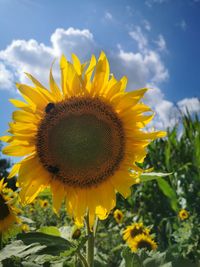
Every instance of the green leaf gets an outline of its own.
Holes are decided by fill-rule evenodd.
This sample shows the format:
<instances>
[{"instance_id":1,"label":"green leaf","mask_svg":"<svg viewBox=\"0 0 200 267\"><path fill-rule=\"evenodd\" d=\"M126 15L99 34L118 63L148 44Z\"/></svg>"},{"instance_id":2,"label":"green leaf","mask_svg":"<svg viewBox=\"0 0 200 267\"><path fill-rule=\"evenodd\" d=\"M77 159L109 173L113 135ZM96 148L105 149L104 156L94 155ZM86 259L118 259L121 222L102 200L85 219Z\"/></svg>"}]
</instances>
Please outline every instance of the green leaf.
<instances>
[{"instance_id":1,"label":"green leaf","mask_svg":"<svg viewBox=\"0 0 200 267\"><path fill-rule=\"evenodd\" d=\"M43 249L38 252L38 254L61 255L59 254L65 251L70 250L72 249L70 248L75 248L75 246L67 240L60 237L46 234L42 233L34 232L35 233L18 234L17 239L23 241L25 245L29 245L35 243L46 246Z\"/></svg>"},{"instance_id":2,"label":"green leaf","mask_svg":"<svg viewBox=\"0 0 200 267\"><path fill-rule=\"evenodd\" d=\"M127 247L123 249L122 254L123 260L120 266L127 267L142 267L141 263L140 262L139 256L136 254L131 252L131 250Z\"/></svg>"},{"instance_id":3,"label":"green leaf","mask_svg":"<svg viewBox=\"0 0 200 267\"><path fill-rule=\"evenodd\" d=\"M154 251L150 252L149 256L143 261L143 266L146 267L172 267L172 263L170 262L166 262L166 254L164 251L163 253L159 252L152 252Z\"/></svg>"},{"instance_id":4,"label":"green leaf","mask_svg":"<svg viewBox=\"0 0 200 267\"><path fill-rule=\"evenodd\" d=\"M148 173L142 173L140 176L140 178L141 182L145 182L158 179L164 177L166 177L172 174L173 173L161 173L152 172Z\"/></svg>"},{"instance_id":5,"label":"green leaf","mask_svg":"<svg viewBox=\"0 0 200 267\"><path fill-rule=\"evenodd\" d=\"M58 228L54 226L43 226L45 227L41 227L38 231L38 232L51 235L56 236L61 236L60 232Z\"/></svg>"},{"instance_id":6,"label":"green leaf","mask_svg":"<svg viewBox=\"0 0 200 267\"><path fill-rule=\"evenodd\" d=\"M22 241L18 240L19 241L14 241L10 244L4 247L0 252L0 261L4 260L5 259L9 258L12 256L18 257L22 258L28 256L32 254L35 254L42 250L45 246L44 245L34 244L25 245Z\"/></svg>"},{"instance_id":7,"label":"green leaf","mask_svg":"<svg viewBox=\"0 0 200 267\"><path fill-rule=\"evenodd\" d=\"M157 179L157 182L159 187L165 196L168 197L169 200L171 205L171 207L176 213L179 210L177 197L176 194L176 193L167 181L161 178Z\"/></svg>"}]
</instances>

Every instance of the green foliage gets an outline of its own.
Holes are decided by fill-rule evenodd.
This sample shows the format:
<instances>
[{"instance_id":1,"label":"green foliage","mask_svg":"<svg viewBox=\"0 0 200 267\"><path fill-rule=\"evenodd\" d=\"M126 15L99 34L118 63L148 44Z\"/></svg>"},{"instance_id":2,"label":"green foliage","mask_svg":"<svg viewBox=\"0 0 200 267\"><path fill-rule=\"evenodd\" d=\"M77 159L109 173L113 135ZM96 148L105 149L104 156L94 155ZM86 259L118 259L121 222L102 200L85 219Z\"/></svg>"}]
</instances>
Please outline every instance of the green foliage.
<instances>
[{"instance_id":1,"label":"green foliage","mask_svg":"<svg viewBox=\"0 0 200 267\"><path fill-rule=\"evenodd\" d=\"M132 195L125 204L119 197L118 205L132 211L137 214L137 218L146 224L153 225L154 230L156 233L160 249L164 250L175 243L172 233L180 227L181 227L181 223L178 217L178 211L183 208L188 210L190 214L196 216L196 220L195 227L200 224L200 190L199 192L200 184L200 124L198 116L191 118L189 114L182 117L182 124L168 130L167 137L164 139L160 139L152 143L149 147L149 153L143 165L144 169L154 167L154 172L170 173L169 177L165 177L154 180L145 173L149 182L133 186ZM192 254L196 255L198 250L194 247ZM188 247L191 241L188 240ZM188 257L185 253L183 257Z\"/></svg>"},{"instance_id":2,"label":"green foliage","mask_svg":"<svg viewBox=\"0 0 200 267\"><path fill-rule=\"evenodd\" d=\"M80 255L80 252L88 238L84 238L78 243L71 242L61 237L55 235L55 229L51 229L52 233L51 235L37 232L23 234L19 234L17 237L18 240L14 241L10 244L9 244L0 251L0 266L14 266L12 267L22 266L74 266L75 259L80 265L80 261L71 256Z\"/></svg>"}]
</instances>

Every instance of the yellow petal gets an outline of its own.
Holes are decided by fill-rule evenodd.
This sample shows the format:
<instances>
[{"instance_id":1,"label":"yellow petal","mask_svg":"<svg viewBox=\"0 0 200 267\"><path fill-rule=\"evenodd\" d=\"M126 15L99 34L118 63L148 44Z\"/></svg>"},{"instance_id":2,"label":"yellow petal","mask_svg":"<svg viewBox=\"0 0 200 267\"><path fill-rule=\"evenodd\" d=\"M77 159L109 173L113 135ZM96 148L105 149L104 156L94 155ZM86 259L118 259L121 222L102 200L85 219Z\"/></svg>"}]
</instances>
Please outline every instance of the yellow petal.
<instances>
[{"instance_id":1,"label":"yellow petal","mask_svg":"<svg viewBox=\"0 0 200 267\"><path fill-rule=\"evenodd\" d=\"M5 142L7 143L11 140L12 136L2 136L1 138L0 136L0 141Z\"/></svg>"},{"instance_id":2,"label":"yellow petal","mask_svg":"<svg viewBox=\"0 0 200 267\"><path fill-rule=\"evenodd\" d=\"M79 76L80 74L81 76L81 63L78 57L74 54L72 54L72 57L74 68Z\"/></svg>"},{"instance_id":3,"label":"yellow petal","mask_svg":"<svg viewBox=\"0 0 200 267\"><path fill-rule=\"evenodd\" d=\"M53 197L53 206L56 213L58 214L63 200L64 200L65 194L64 186L59 182L55 180L52 180L51 182L51 186Z\"/></svg>"},{"instance_id":4,"label":"yellow petal","mask_svg":"<svg viewBox=\"0 0 200 267\"><path fill-rule=\"evenodd\" d=\"M62 95L60 90L58 86L53 77L52 72L52 68L51 66L49 78L50 87L51 91L54 96L54 97L58 102L62 100Z\"/></svg>"},{"instance_id":5,"label":"yellow petal","mask_svg":"<svg viewBox=\"0 0 200 267\"><path fill-rule=\"evenodd\" d=\"M24 204L31 203L41 190L48 186L50 178L51 178L49 174L43 167L39 161L38 157L37 156L33 156L21 162L21 165L19 171L18 179L19 185L22 189L20 192L20 196Z\"/></svg>"},{"instance_id":6,"label":"yellow petal","mask_svg":"<svg viewBox=\"0 0 200 267\"><path fill-rule=\"evenodd\" d=\"M39 117L32 113L20 110L16 110L18 111L14 111L12 115L13 120L17 122L33 123L36 124L39 122Z\"/></svg>"},{"instance_id":7,"label":"yellow petal","mask_svg":"<svg viewBox=\"0 0 200 267\"><path fill-rule=\"evenodd\" d=\"M46 96L41 93L39 89L38 90L35 88L22 84L16 84L16 85L18 89L21 93L25 100L27 101L31 104L33 104L38 108L43 110L49 102L49 101L46 97Z\"/></svg>"},{"instance_id":8,"label":"yellow petal","mask_svg":"<svg viewBox=\"0 0 200 267\"><path fill-rule=\"evenodd\" d=\"M9 179L15 176L18 172L20 167L20 163L17 163L13 165L10 172L8 176L8 180Z\"/></svg>"},{"instance_id":9,"label":"yellow petal","mask_svg":"<svg viewBox=\"0 0 200 267\"><path fill-rule=\"evenodd\" d=\"M130 194L131 193L130 188L135 182L135 178L131 176L128 172L129 171L118 171L111 179L111 181L113 185L118 192L123 195L123 197L127 198Z\"/></svg>"},{"instance_id":10,"label":"yellow petal","mask_svg":"<svg viewBox=\"0 0 200 267\"><path fill-rule=\"evenodd\" d=\"M3 148L2 152L7 155L12 156L25 156L34 152L35 150L35 146L25 145L19 143L17 144L14 143L14 144L9 145Z\"/></svg>"},{"instance_id":11,"label":"yellow petal","mask_svg":"<svg viewBox=\"0 0 200 267\"><path fill-rule=\"evenodd\" d=\"M27 76L33 83L36 87L39 87L44 89L47 90L39 81L30 74L25 72L25 73Z\"/></svg>"},{"instance_id":12,"label":"yellow petal","mask_svg":"<svg viewBox=\"0 0 200 267\"><path fill-rule=\"evenodd\" d=\"M108 61L104 52L102 51L100 55L97 63L95 72L92 85L91 92L90 90L91 95L99 95L104 93L104 90L106 90L106 85L107 87L108 80L110 73L110 69Z\"/></svg>"},{"instance_id":13,"label":"yellow petal","mask_svg":"<svg viewBox=\"0 0 200 267\"><path fill-rule=\"evenodd\" d=\"M30 105L30 104L25 103L22 101L15 99L9 99L9 100L15 107L23 109L24 111L33 112L35 111L35 107Z\"/></svg>"},{"instance_id":14,"label":"yellow petal","mask_svg":"<svg viewBox=\"0 0 200 267\"><path fill-rule=\"evenodd\" d=\"M88 87L88 84L90 80L94 69L96 65L96 59L94 55L92 55L91 58L89 65L86 71L85 70L84 80L85 86Z\"/></svg>"},{"instance_id":15,"label":"yellow petal","mask_svg":"<svg viewBox=\"0 0 200 267\"><path fill-rule=\"evenodd\" d=\"M9 122L10 129L7 131L13 134L21 133L22 134L32 134L30 133L36 134L37 132L37 126L35 124L29 123L14 122L10 123Z\"/></svg>"}]
</instances>

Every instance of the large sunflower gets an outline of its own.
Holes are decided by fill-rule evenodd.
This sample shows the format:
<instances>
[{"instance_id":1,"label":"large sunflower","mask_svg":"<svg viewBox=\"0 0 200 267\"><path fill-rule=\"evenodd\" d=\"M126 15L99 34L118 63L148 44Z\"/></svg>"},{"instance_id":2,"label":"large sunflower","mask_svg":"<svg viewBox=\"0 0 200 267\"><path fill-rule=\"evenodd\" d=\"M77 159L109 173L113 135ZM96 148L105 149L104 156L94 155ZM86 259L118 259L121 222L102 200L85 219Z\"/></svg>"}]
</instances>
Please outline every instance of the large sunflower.
<instances>
[{"instance_id":1,"label":"large sunflower","mask_svg":"<svg viewBox=\"0 0 200 267\"><path fill-rule=\"evenodd\" d=\"M4 179L1 179L0 182L0 234L1 234L7 231L15 222L19 222L19 220L17 216L17 214L19 211L18 207L17 209L14 203L15 202L14 198L15 198L14 192L6 187L6 185L8 184L4 183Z\"/></svg>"},{"instance_id":2,"label":"large sunflower","mask_svg":"<svg viewBox=\"0 0 200 267\"><path fill-rule=\"evenodd\" d=\"M138 174L141 170L137 167L136 162L142 162L146 154L146 148L152 139L164 136L164 132L145 132L140 130L152 119L153 115L146 115L142 113L152 111L149 107L139 102L147 89L142 89L130 92L125 92L127 81L125 76L119 81L110 73L108 60L102 51L97 63L93 55L89 63L81 64L76 55L72 55L73 63L68 62L63 55L60 62L61 74L61 91L56 83L50 69L50 90L46 89L42 84L29 74L27 74L33 83L33 87L22 84L16 85L26 102L11 99L11 103L20 110L13 112L13 120L10 124L10 130L11 136L5 136L1 139L9 143L3 150L5 154L13 156L26 156L22 161L14 165L10 177L18 173L18 181L21 188L21 198L24 203L30 203L45 187L50 186L53 193L53 202L55 210L58 211L63 200L66 199L66 206L69 213L77 222L82 223L86 211L89 211L90 225L94 222L95 215L102 219L106 218L110 211L116 204L115 193L119 192L126 198L130 192L130 186L137 182Z\"/></svg>"}]
</instances>

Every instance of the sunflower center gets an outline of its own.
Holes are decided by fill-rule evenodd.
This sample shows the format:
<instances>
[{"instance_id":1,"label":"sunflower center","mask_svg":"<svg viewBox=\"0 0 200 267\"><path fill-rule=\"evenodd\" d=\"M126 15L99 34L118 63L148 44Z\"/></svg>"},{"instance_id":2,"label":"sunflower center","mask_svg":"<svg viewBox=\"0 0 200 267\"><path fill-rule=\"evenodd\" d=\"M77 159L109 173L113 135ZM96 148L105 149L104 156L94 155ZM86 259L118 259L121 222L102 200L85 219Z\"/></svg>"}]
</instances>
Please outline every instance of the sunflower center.
<instances>
[{"instance_id":1,"label":"sunflower center","mask_svg":"<svg viewBox=\"0 0 200 267\"><path fill-rule=\"evenodd\" d=\"M50 103L46 108L46 114L39 127L37 138L37 151L41 162L46 169L57 179L68 185L80 187L86 187L95 185L105 180L117 170L124 156L124 133L122 124L116 113L109 105L97 98L79 98L74 97L64 102L54 104Z\"/></svg>"},{"instance_id":2,"label":"sunflower center","mask_svg":"<svg viewBox=\"0 0 200 267\"><path fill-rule=\"evenodd\" d=\"M131 230L130 233L131 237L133 238L138 235L143 233L143 229L141 228L135 228Z\"/></svg>"},{"instance_id":3,"label":"sunflower center","mask_svg":"<svg viewBox=\"0 0 200 267\"><path fill-rule=\"evenodd\" d=\"M10 213L8 206L5 201L3 197L0 195L0 221L6 218Z\"/></svg>"},{"instance_id":4,"label":"sunflower center","mask_svg":"<svg viewBox=\"0 0 200 267\"><path fill-rule=\"evenodd\" d=\"M152 246L150 242L149 244L149 242L145 240L141 240L141 242L140 240L137 246L138 249L140 249L144 248L150 251L151 249L152 251Z\"/></svg>"}]
</instances>

